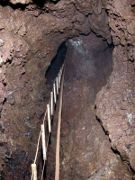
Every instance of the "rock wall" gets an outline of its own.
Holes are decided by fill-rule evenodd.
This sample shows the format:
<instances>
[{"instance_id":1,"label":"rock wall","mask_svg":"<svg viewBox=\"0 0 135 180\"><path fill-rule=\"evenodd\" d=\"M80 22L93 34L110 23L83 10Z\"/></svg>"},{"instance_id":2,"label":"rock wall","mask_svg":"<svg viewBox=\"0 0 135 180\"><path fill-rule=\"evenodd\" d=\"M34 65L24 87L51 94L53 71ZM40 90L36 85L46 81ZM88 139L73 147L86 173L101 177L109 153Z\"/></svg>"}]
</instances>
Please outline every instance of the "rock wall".
<instances>
[{"instance_id":1,"label":"rock wall","mask_svg":"<svg viewBox=\"0 0 135 180\"><path fill-rule=\"evenodd\" d=\"M48 1L37 3L38 1L28 5L20 5L20 3L25 4L31 1L19 1L12 0L11 3L15 4L19 2L16 6L1 1L0 12L0 138L0 179L29 179L30 175L30 165L34 156L40 124L46 104L48 100L48 90L46 84L45 73L51 61L56 54L60 44L68 39L81 34L88 35L92 31L98 36L100 36L110 44L112 43L112 38L115 46L113 54L113 71L107 84L98 94L96 104L97 110L96 114L103 124L104 128L108 131L112 147L119 152L121 157L126 161L134 168L135 159L133 154L134 146L134 68L134 15L135 13L133 1L119 1L83 0L62 0L55 4Z\"/></svg>"},{"instance_id":2,"label":"rock wall","mask_svg":"<svg viewBox=\"0 0 135 180\"><path fill-rule=\"evenodd\" d=\"M113 67L113 71L106 86L98 93L96 104L97 110L97 116L101 121L105 129L108 133L110 141L111 141L112 147L120 156L122 160L126 162L130 165L132 170L135 171L135 157L134 153L135 149L135 145L134 141L135 137L135 94L134 96L135 88L135 29L135 17L134 10L135 1L129 1L125 0L121 2L121 1L114 0L107 2L107 8L109 23L111 29L111 33L113 38L113 42L115 46L113 53L113 61L114 65Z\"/></svg>"},{"instance_id":3,"label":"rock wall","mask_svg":"<svg viewBox=\"0 0 135 180\"><path fill-rule=\"evenodd\" d=\"M67 39L80 34L89 34L91 30L90 20L93 13L92 7L90 1L81 3L80 1L69 1L63 0L56 4L47 3L41 8L40 8L33 4L26 6L27 7L19 5L14 7L13 8L3 3L0 7L0 111L1 109L0 116L1 116L0 123L0 163L1 179L29 179L30 173L30 164L33 160L35 151L40 124L43 117L43 113L48 99L48 90L46 86L45 72L51 61L56 54L60 44ZM92 30L100 35L109 33L107 21L101 22L105 28L105 30L99 31L97 26L99 22L98 17L96 25L96 18L94 19L95 25ZM110 41L110 37L109 34L106 38Z\"/></svg>"},{"instance_id":4,"label":"rock wall","mask_svg":"<svg viewBox=\"0 0 135 180\"><path fill-rule=\"evenodd\" d=\"M77 38L70 39L68 46L69 46L66 59L65 81L64 85L63 108L62 118L61 141L61 179L68 180L99 180L126 179L124 180L132 179L131 174L121 160L116 154L112 151L110 142L99 121L95 115L94 104L96 93L107 83L108 78L112 71L112 47L107 46L107 42L92 33L88 36L81 36ZM52 178L47 178L49 180Z\"/></svg>"}]
</instances>

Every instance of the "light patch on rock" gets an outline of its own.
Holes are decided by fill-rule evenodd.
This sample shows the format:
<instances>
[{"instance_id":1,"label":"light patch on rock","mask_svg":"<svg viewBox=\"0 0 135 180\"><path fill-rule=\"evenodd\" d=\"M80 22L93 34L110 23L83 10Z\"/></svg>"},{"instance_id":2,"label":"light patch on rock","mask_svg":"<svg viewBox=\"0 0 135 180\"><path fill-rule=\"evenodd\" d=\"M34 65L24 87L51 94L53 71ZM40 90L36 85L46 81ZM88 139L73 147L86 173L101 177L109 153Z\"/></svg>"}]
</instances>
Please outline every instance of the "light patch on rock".
<instances>
[{"instance_id":1,"label":"light patch on rock","mask_svg":"<svg viewBox=\"0 0 135 180\"><path fill-rule=\"evenodd\" d=\"M81 46L82 44L82 40L71 40L73 39L69 40L73 46L77 48Z\"/></svg>"},{"instance_id":2,"label":"light patch on rock","mask_svg":"<svg viewBox=\"0 0 135 180\"><path fill-rule=\"evenodd\" d=\"M32 2L32 0L11 0L10 2L13 4L19 4L17 3L24 4L28 4Z\"/></svg>"},{"instance_id":3,"label":"light patch on rock","mask_svg":"<svg viewBox=\"0 0 135 180\"><path fill-rule=\"evenodd\" d=\"M2 57L0 55L0 65L1 67L4 62Z\"/></svg>"},{"instance_id":4,"label":"light patch on rock","mask_svg":"<svg viewBox=\"0 0 135 180\"><path fill-rule=\"evenodd\" d=\"M0 47L4 46L4 42L1 38L0 41Z\"/></svg>"},{"instance_id":5,"label":"light patch on rock","mask_svg":"<svg viewBox=\"0 0 135 180\"><path fill-rule=\"evenodd\" d=\"M86 129L85 126L81 129L84 130Z\"/></svg>"},{"instance_id":6,"label":"light patch on rock","mask_svg":"<svg viewBox=\"0 0 135 180\"><path fill-rule=\"evenodd\" d=\"M79 39L75 40L72 39L68 41L72 44L71 45L75 47L77 51L81 54L84 54L85 51L84 50L83 44L82 40Z\"/></svg>"},{"instance_id":7,"label":"light patch on rock","mask_svg":"<svg viewBox=\"0 0 135 180\"><path fill-rule=\"evenodd\" d=\"M126 113L129 124L132 125L132 124L135 119L135 115L131 113Z\"/></svg>"}]
</instances>

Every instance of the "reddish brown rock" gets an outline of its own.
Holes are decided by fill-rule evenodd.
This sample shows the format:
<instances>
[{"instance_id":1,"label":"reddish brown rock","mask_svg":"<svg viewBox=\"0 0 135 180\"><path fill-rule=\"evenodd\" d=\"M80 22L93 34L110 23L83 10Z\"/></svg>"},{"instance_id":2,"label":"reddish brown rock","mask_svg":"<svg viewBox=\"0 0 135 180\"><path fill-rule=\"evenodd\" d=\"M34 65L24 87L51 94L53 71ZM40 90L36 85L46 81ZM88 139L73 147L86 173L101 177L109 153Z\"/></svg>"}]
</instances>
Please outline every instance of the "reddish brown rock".
<instances>
[{"instance_id":1,"label":"reddish brown rock","mask_svg":"<svg viewBox=\"0 0 135 180\"><path fill-rule=\"evenodd\" d=\"M43 114L48 98L48 90L45 83L45 72L50 62L56 54L60 44L68 38L81 34L79 33L87 34L91 31L88 19L85 15L78 10L79 3L74 3L65 0L55 4L46 3L44 8L37 8L37 6L33 5L26 6L24 10L20 9L24 7L17 5L14 10L8 6L0 6L0 36L1 34L0 47L0 104L1 118L0 120L2 124L0 148L1 158L0 162L1 178L10 179L25 179L29 178L30 163L31 163L34 157L39 129ZM84 2L86 8L90 6L88 1L86 5ZM4 170L4 175L2 171L2 170Z\"/></svg>"},{"instance_id":2,"label":"reddish brown rock","mask_svg":"<svg viewBox=\"0 0 135 180\"><path fill-rule=\"evenodd\" d=\"M75 82L73 89L76 95L72 96L70 86L65 90L65 94L69 94L74 103L75 110L79 111L82 116L80 121L80 117L75 111L70 114L71 122L64 125L65 127L64 137L68 135L64 149L69 147L68 152L63 154L68 165L63 164L63 171L65 172L64 179L71 177L78 178L100 179L102 177L108 179L116 178L131 179L132 173L129 172L122 161L126 161L135 170L134 145L134 108L134 66L135 50L134 21L135 13L134 2L125 0L121 1L114 0L112 1L90 0L86 1L82 0L61 0L56 4L48 2L42 3L37 6L33 4L25 6L19 4L11 7L2 0L0 8L0 106L0 173L0 179L30 179L30 164L34 157L37 140L40 124L42 120L44 109L48 100L48 95L49 91L46 85L45 73L51 61L54 57L60 44L68 39L81 34L87 35L92 31L105 40L111 45L113 39L114 46L113 59L113 69L110 78L108 79L109 73L105 71L106 80L103 82L101 78L102 71L97 71L98 78L92 79L93 75L89 71L85 72L82 68L88 65L86 61L80 68L78 62L76 62L80 69L71 68L71 72L72 78L77 73L77 78L70 79ZM105 86L98 94L96 103L97 109L96 114L101 122L96 122L94 111L94 100L96 93L101 89L94 90L98 87ZM25 4L31 1L14 0L10 3L20 3ZM102 46L98 46L99 52L95 52L95 56L103 52ZM88 50L93 52L92 43L88 43ZM80 97L83 104L81 111L79 104ZM82 128L83 122L87 130L86 134ZM110 143L107 136L104 134L103 130L109 134ZM122 159L116 157L116 151ZM101 66L104 71L104 67L108 62ZM83 77L78 76L81 71ZM90 99L86 98L90 93ZM81 83L77 80L82 78ZM79 46L76 43L72 42L74 45ZM112 146L114 152L110 151ZM72 146L67 146L71 142ZM92 100L93 105L89 104ZM90 65L88 67L93 71ZM89 116L93 118L89 120ZM82 134L78 134L81 130ZM102 59L107 59L106 56ZM105 84L108 78L107 85ZM89 136L87 141L87 134ZM82 147L81 141L84 146ZM71 62L71 65L75 63ZM64 110L66 116L66 110Z\"/></svg>"},{"instance_id":3,"label":"reddish brown rock","mask_svg":"<svg viewBox=\"0 0 135 180\"><path fill-rule=\"evenodd\" d=\"M134 54L135 46L135 38L134 34L135 30L134 25L135 17L131 9L132 5L129 1L123 0L125 1L114 1L116 0L108 2L109 24L111 28L111 33L113 38L113 42L117 45L114 49L113 56L113 60L114 64L113 67L113 71L106 86L99 92L96 103L97 109L97 115L102 122L104 127L108 132L109 136L113 149L118 151L122 159L128 162L134 171L135 169L135 156L133 153L135 147L134 144L135 134L134 130L135 126L134 120L135 116L135 100L134 96L135 84L135 71L134 66L135 52Z\"/></svg>"},{"instance_id":4,"label":"reddish brown rock","mask_svg":"<svg viewBox=\"0 0 135 180\"><path fill-rule=\"evenodd\" d=\"M61 174L61 179L68 180L80 180L91 179L95 180L102 179L106 180L117 179L132 179L130 173L126 167L112 150L110 142L108 138L103 130L101 125L96 118L94 114L94 101L96 94L100 89L106 82L109 75L112 69L111 64L112 66L111 55L112 49L108 47L107 43L100 38L91 33L89 36L85 37L75 38L71 40L68 45L69 49L67 54L66 63L65 82L63 104L64 102L62 117L63 122L62 129L62 134L61 141L62 146L61 151L62 155Z\"/></svg>"}]
</instances>

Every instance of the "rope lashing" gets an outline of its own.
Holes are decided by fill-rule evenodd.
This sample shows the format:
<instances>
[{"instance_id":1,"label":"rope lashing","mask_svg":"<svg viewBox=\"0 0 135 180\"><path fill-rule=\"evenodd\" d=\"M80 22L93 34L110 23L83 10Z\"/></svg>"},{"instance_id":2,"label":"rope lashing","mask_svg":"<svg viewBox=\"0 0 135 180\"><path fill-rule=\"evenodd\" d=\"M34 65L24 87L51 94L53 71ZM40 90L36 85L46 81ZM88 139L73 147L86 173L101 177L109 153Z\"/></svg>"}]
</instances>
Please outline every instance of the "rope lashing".
<instances>
[{"instance_id":1,"label":"rope lashing","mask_svg":"<svg viewBox=\"0 0 135 180\"><path fill-rule=\"evenodd\" d=\"M39 148L40 141L41 135L41 130L39 134L38 141L36 151L35 157L34 160L34 164L35 164L37 159Z\"/></svg>"},{"instance_id":2,"label":"rope lashing","mask_svg":"<svg viewBox=\"0 0 135 180\"><path fill-rule=\"evenodd\" d=\"M42 142L42 146L43 162L44 162L43 165L40 180L43 180L44 178L44 173L46 162L48 149L49 143L50 138L52 129L51 128L51 121L54 115L55 108L55 104L56 105L59 93L59 89L61 95L61 89L63 89L63 82L60 81L64 81L62 77L63 73L64 65L63 65L58 74L53 84L53 89L50 93L50 100L46 107L46 110L44 114L43 123L41 124L40 133L39 131L38 141L37 143L35 156L33 164L31 164L31 172L32 172L31 176L31 180L36 180L38 179L37 168L37 159L39 151L40 143L41 142ZM47 131L46 130L46 124L47 122L48 130L49 134L46 136ZM57 160L59 161L59 157ZM62 106L61 104L60 106ZM60 142L59 140L58 142ZM59 109L60 111L60 108Z\"/></svg>"},{"instance_id":3,"label":"rope lashing","mask_svg":"<svg viewBox=\"0 0 135 180\"><path fill-rule=\"evenodd\" d=\"M41 130L39 133L37 146L36 151L35 158L34 159L34 163L36 163L37 158L38 154L40 141L41 135ZM47 108L44 115L43 124L45 121L46 116L47 112Z\"/></svg>"}]
</instances>

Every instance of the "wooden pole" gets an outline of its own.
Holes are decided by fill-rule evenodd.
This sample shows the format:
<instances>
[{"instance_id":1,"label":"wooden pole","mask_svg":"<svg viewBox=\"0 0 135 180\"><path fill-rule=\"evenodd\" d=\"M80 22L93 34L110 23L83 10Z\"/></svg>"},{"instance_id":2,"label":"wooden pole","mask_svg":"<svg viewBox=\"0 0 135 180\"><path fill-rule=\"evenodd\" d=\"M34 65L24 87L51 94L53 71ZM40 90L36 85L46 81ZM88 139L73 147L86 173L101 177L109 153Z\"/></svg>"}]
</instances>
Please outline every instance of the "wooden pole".
<instances>
[{"instance_id":1,"label":"wooden pole","mask_svg":"<svg viewBox=\"0 0 135 180\"><path fill-rule=\"evenodd\" d=\"M54 100L55 105L57 100L56 93L56 84L54 82L53 86L53 90Z\"/></svg>"},{"instance_id":2,"label":"wooden pole","mask_svg":"<svg viewBox=\"0 0 135 180\"><path fill-rule=\"evenodd\" d=\"M32 176L32 180L37 180L37 167L35 163L33 163L32 165L31 163Z\"/></svg>"},{"instance_id":3,"label":"wooden pole","mask_svg":"<svg viewBox=\"0 0 135 180\"><path fill-rule=\"evenodd\" d=\"M50 101L51 105L51 116L55 115L54 114L54 105L53 92L51 92L51 103Z\"/></svg>"},{"instance_id":4,"label":"wooden pole","mask_svg":"<svg viewBox=\"0 0 135 180\"><path fill-rule=\"evenodd\" d=\"M51 132L51 123L50 110L50 106L51 105L47 104L47 111L48 123L48 128L50 134Z\"/></svg>"},{"instance_id":5,"label":"wooden pole","mask_svg":"<svg viewBox=\"0 0 135 180\"><path fill-rule=\"evenodd\" d=\"M42 146L43 158L44 162L46 159L46 152L47 154L46 150L47 152L46 147L46 141L45 137L46 139L45 134L45 128L43 123L41 126L42 142Z\"/></svg>"},{"instance_id":6,"label":"wooden pole","mask_svg":"<svg viewBox=\"0 0 135 180\"><path fill-rule=\"evenodd\" d=\"M58 77L56 77L56 88L57 96L59 93L59 86Z\"/></svg>"},{"instance_id":7,"label":"wooden pole","mask_svg":"<svg viewBox=\"0 0 135 180\"><path fill-rule=\"evenodd\" d=\"M62 103L63 89L64 79L64 75L63 73L62 79L60 93L59 107L58 116L58 120L57 135L56 150L56 159L55 174L55 180L59 180L60 178L60 138L61 124L61 119L62 107Z\"/></svg>"}]
</instances>

